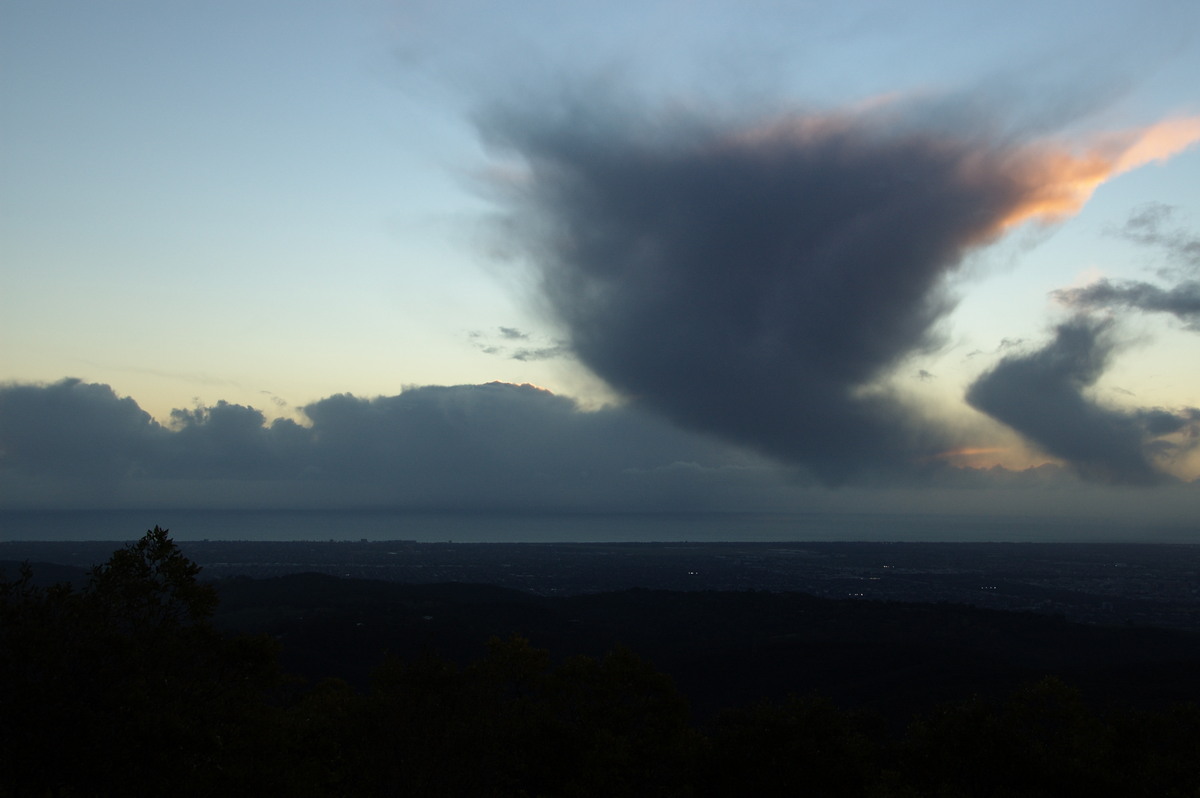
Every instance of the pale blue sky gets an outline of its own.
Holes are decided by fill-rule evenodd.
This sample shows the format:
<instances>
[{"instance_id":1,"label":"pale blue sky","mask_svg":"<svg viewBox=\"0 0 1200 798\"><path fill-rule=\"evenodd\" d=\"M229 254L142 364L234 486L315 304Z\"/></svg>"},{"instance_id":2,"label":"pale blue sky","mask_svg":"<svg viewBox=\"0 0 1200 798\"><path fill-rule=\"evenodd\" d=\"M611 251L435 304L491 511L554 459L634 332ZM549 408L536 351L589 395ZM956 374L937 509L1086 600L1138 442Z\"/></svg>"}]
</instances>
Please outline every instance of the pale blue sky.
<instances>
[{"instance_id":1,"label":"pale blue sky","mask_svg":"<svg viewBox=\"0 0 1200 798\"><path fill-rule=\"evenodd\" d=\"M395 395L407 386L529 382L594 407L615 395L571 356L514 359L520 350L548 352L568 339L568 330L541 311L528 268L502 252L489 180L520 165L483 142L478 121L499 108L530 108L594 92L652 110L681 109L737 127L783 114L832 113L879 102L920 103L929 127L961 127L964 117L1020 140L1050 139L1081 151L1107 134L1200 113L1200 6L1190 0L1146 2L686 2L595 3L178 1L80 2L0 0L0 382L50 383L68 376L108 385L166 423L171 411L225 401L304 421L296 409L334 394ZM940 326L946 345L897 368L893 387L973 432L980 446L1007 449L994 460L1015 467L1052 460L962 401L967 386L1000 358L1004 340L1036 344L1066 315L1049 292L1098 279L1152 280L1169 256L1116 235L1133 213L1153 203L1171 206L1170 230L1200 235L1200 148L1108 179L1079 213L1047 228L1024 226L979 251L951 279L960 305ZM1093 391L1107 403L1173 407L1200 407L1200 336L1173 317L1148 315L1129 320L1129 340ZM1200 471L1194 456L1176 474L1193 479Z\"/></svg>"}]
</instances>

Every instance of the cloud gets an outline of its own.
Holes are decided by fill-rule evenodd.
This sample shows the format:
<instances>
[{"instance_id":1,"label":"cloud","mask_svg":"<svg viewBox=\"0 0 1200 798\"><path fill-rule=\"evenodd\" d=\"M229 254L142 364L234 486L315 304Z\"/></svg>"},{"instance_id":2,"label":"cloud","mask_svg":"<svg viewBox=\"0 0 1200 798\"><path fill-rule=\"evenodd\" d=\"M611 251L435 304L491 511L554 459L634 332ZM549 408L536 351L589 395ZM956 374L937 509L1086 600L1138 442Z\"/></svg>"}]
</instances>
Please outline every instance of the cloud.
<instances>
[{"instance_id":1,"label":"cloud","mask_svg":"<svg viewBox=\"0 0 1200 798\"><path fill-rule=\"evenodd\" d=\"M938 323L954 305L943 280L969 252L1030 219L1048 223L1075 213L1100 183L1114 174L1188 145L1200 132L1190 119L1098 139L1080 152L1058 143L989 136L977 125L959 132L922 125L895 105L838 114L800 114L746 124L653 112L586 97L554 103L552 112L505 109L487 118L482 128L489 143L526 163L524 178L504 185L508 228L539 271L542 297L570 337L570 347L584 364L631 400L682 424L809 468L829 483L912 469L955 444L951 433L923 420L887 389L887 377L904 359L939 346Z\"/></svg>"},{"instance_id":2,"label":"cloud","mask_svg":"<svg viewBox=\"0 0 1200 798\"><path fill-rule=\"evenodd\" d=\"M1151 484L1167 480L1159 461L1179 455L1193 448L1200 433L1200 410L1189 408L1175 413L1161 408L1128 410L1103 407L1085 395L1104 373L1117 346L1113 321L1078 316L1056 327L1053 339L1043 348L1030 353L1008 355L970 386L966 400L974 407L1018 431L1048 453L1065 461L1084 478L1108 483Z\"/></svg>"},{"instance_id":3,"label":"cloud","mask_svg":"<svg viewBox=\"0 0 1200 798\"><path fill-rule=\"evenodd\" d=\"M1088 285L1052 291L1051 297L1076 312L1076 317L1059 327L1054 340L1038 353L1011 356L973 385L967 397L975 406L1027 435L1045 450L1066 460L1083 476L1109 482L1147 483L1165 479L1162 467L1195 448L1200 430L1200 410L1190 407L1175 412L1157 408L1118 410L1100 406L1083 395L1101 377L1116 347L1116 311L1168 313L1182 321L1187 329L1200 332L1200 282L1192 278L1200 267L1200 241L1181 230L1166 230L1174 209L1153 202L1132 213L1119 235L1140 245L1163 250L1178 268L1160 273L1165 277L1183 274L1183 279L1167 287L1144 281L1100 279ZM1089 311L1108 311L1104 318L1088 317Z\"/></svg>"},{"instance_id":4,"label":"cloud","mask_svg":"<svg viewBox=\"0 0 1200 798\"><path fill-rule=\"evenodd\" d=\"M216 405L188 410L176 409L171 414L172 433L155 458L159 475L173 478L232 479L294 478L303 474L310 432L291 419L276 419L267 426L262 412L254 408L219 401Z\"/></svg>"},{"instance_id":5,"label":"cloud","mask_svg":"<svg viewBox=\"0 0 1200 798\"><path fill-rule=\"evenodd\" d=\"M566 356L570 351L568 347L562 344L556 344L551 346L536 348L521 348L511 353L510 358L519 361L534 361L552 359Z\"/></svg>"},{"instance_id":6,"label":"cloud","mask_svg":"<svg viewBox=\"0 0 1200 798\"><path fill-rule=\"evenodd\" d=\"M77 379L65 379L50 385L6 384L0 387L0 462L19 462L23 470L35 474L43 473L108 481L134 474L166 439L166 431L130 398L120 398L106 385L89 384Z\"/></svg>"},{"instance_id":7,"label":"cloud","mask_svg":"<svg viewBox=\"0 0 1200 798\"><path fill-rule=\"evenodd\" d=\"M750 509L780 502L784 475L761 459L682 431L626 407L584 412L571 400L534 387L503 384L417 387L394 396L361 398L339 393L302 408L308 426L284 418L267 423L261 410L231 403L174 411L168 426L158 424L129 397L120 398L107 386L67 380L49 385L0 386L0 506L247 506L260 507L373 506L458 509L473 508L652 510ZM690 464L681 476L679 463Z\"/></svg>"},{"instance_id":8,"label":"cloud","mask_svg":"<svg viewBox=\"0 0 1200 798\"><path fill-rule=\"evenodd\" d=\"M559 341L543 342L543 345L511 346L522 342L535 343L534 336L517 328L500 326L496 329L500 343L489 342L489 334L479 331L473 331L467 334L474 346L486 354L502 356L508 359L527 362L546 360L569 356L572 352L565 342Z\"/></svg>"},{"instance_id":9,"label":"cloud","mask_svg":"<svg viewBox=\"0 0 1200 798\"><path fill-rule=\"evenodd\" d=\"M1064 305L1079 310L1119 309L1155 313L1167 313L1175 316L1190 330L1200 332L1200 237L1181 229L1166 229L1174 214L1173 207L1158 203L1150 203L1133 212L1119 232L1121 237L1143 246L1163 251L1175 266L1159 273L1164 278L1176 278L1175 284L1165 287L1144 281L1101 279L1089 285L1053 291L1051 296Z\"/></svg>"},{"instance_id":10,"label":"cloud","mask_svg":"<svg viewBox=\"0 0 1200 798\"><path fill-rule=\"evenodd\" d=\"M1167 289L1142 281L1114 281L1102 279L1085 287L1055 290L1052 295L1063 304L1081 309L1121 308L1152 312L1162 312L1172 314L1182 321L1189 330L1200 331L1200 281L1186 281Z\"/></svg>"},{"instance_id":11,"label":"cloud","mask_svg":"<svg viewBox=\"0 0 1200 798\"><path fill-rule=\"evenodd\" d=\"M1132 501L1127 493L1085 486L1059 466L1020 471L946 466L917 492L880 485L829 490L797 478L793 471L627 406L583 412L573 400L527 385L501 384L417 387L397 395L365 398L340 393L306 406L307 425L279 419L268 424L258 409L226 403L177 411L167 426L156 423L130 397L120 397L107 386L67 380L52 385L0 385L0 509L239 509L385 508L462 511L580 512L743 511L755 512L953 513L1069 515L1100 512L1140 523L1189 521L1195 517L1198 494L1191 485L1165 485L1149 500ZM1180 414L1153 411L1138 419L1147 432L1169 443L1184 436ZM970 463L970 450L942 453L946 459Z\"/></svg>"},{"instance_id":12,"label":"cloud","mask_svg":"<svg viewBox=\"0 0 1200 798\"><path fill-rule=\"evenodd\" d=\"M1200 265L1200 238L1180 230L1165 230L1165 226L1175 216L1175 207L1162 203L1150 202L1133 211L1117 234L1131 241L1142 245L1162 248L1186 261Z\"/></svg>"}]
</instances>

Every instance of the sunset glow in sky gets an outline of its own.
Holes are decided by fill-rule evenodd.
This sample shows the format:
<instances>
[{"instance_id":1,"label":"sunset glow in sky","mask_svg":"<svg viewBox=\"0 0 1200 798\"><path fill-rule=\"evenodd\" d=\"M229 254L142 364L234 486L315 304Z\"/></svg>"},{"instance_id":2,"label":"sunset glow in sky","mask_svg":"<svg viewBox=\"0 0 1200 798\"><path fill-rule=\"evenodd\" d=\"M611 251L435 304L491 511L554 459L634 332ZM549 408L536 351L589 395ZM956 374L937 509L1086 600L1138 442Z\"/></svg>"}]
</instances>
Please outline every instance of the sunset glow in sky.
<instances>
[{"instance_id":1,"label":"sunset glow in sky","mask_svg":"<svg viewBox=\"0 0 1200 798\"><path fill-rule=\"evenodd\" d=\"M840 4L674 0L641 3L321 2L0 2L0 508L120 506L388 506L587 509L887 510L1138 515L1176 523L1200 517L1200 8L1189 0L969 3L853 1Z\"/></svg>"}]
</instances>

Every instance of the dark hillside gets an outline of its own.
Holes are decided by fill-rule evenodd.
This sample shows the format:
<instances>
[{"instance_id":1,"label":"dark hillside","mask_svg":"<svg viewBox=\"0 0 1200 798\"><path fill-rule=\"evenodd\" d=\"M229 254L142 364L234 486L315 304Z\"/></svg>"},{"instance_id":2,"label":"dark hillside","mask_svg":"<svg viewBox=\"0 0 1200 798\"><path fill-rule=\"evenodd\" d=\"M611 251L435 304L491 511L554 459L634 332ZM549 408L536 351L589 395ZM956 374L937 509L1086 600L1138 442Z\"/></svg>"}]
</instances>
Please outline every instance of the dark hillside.
<instances>
[{"instance_id":1,"label":"dark hillside","mask_svg":"<svg viewBox=\"0 0 1200 798\"><path fill-rule=\"evenodd\" d=\"M791 592L632 590L554 598L478 584L402 584L309 574L206 582L160 527L93 569L82 588L37 586L28 568L0 581L0 795L327 795L666 796L791 795L862 796L966 795L996 798L1193 795L1200 780L1200 709L1193 677L1200 662L1200 638L1189 632L1081 625L1058 618L953 605L829 599Z\"/></svg>"},{"instance_id":2,"label":"dark hillside","mask_svg":"<svg viewBox=\"0 0 1200 798\"><path fill-rule=\"evenodd\" d=\"M795 694L822 694L845 706L868 708L900 719L940 701L999 694L1051 674L1079 687L1091 700L1149 706L1200 698L1193 676L1200 671L1200 636L1170 630L1082 625L1051 616L988 610L958 605L822 599L798 593L626 591L565 597L540 597L499 587L466 584L410 585L305 574L261 580L237 579L220 581L221 604L216 621L227 628L273 634L283 643L283 667L313 679L339 675L360 686L388 652L409 659L429 652L463 663L476 659L490 637L522 636L561 659L576 654L598 656L618 645L626 646L669 674L702 717L720 708Z\"/></svg>"},{"instance_id":3,"label":"dark hillside","mask_svg":"<svg viewBox=\"0 0 1200 798\"><path fill-rule=\"evenodd\" d=\"M67 583L79 588L87 580L87 569L81 567L44 562L27 562L32 572L32 583L43 587L63 583ZM21 561L0 560L0 576L7 578L15 578L26 563Z\"/></svg>"}]
</instances>

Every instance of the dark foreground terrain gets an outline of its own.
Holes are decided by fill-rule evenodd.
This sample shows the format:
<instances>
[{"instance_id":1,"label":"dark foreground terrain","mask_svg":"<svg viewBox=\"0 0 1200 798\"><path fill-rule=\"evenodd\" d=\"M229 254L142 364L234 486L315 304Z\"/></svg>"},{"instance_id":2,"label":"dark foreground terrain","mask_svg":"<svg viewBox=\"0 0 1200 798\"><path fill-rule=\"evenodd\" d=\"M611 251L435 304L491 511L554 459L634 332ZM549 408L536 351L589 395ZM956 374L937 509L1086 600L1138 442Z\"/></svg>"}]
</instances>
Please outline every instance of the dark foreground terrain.
<instances>
[{"instance_id":1,"label":"dark foreground terrain","mask_svg":"<svg viewBox=\"0 0 1200 798\"><path fill-rule=\"evenodd\" d=\"M23 574L6 565L0 587L0 762L0 795L162 794L427 795L720 795L989 796L1200 795L1200 634L1135 622L1135 616L1193 620L1187 575L1196 573L1191 549L895 544L506 546L439 549L432 544L190 544L184 549L153 533L87 575L68 557ZM1077 622L1056 610L1070 606L1130 616L1114 624ZM334 570L343 574L419 572L435 578L400 582L310 572ZM999 597L1034 602L1014 611L983 606ZM512 587L471 580L487 568ZM925 602L890 597L934 590ZM806 593L780 588L800 581L816 588ZM969 592L975 605L946 600ZM746 589L748 579L773 589Z\"/></svg>"},{"instance_id":2,"label":"dark foreground terrain","mask_svg":"<svg viewBox=\"0 0 1200 798\"><path fill-rule=\"evenodd\" d=\"M1002 692L1045 675L1060 676L1096 699L1136 703L1191 700L1200 662L1200 546L1116 544L929 543L417 543L405 541L250 542L196 541L177 545L216 586L221 601L214 620L222 629L269 635L283 642L284 667L313 680L336 675L361 688L386 653L408 658L432 652L463 664L480 654L488 638L520 636L562 658L574 654L599 655L624 644L670 674L700 715L752 700L812 692L900 717L942 700ZM86 569L111 555L112 542L0 543L0 566L14 573L19 558L41 562L34 575L44 582L84 581Z\"/></svg>"},{"instance_id":3,"label":"dark foreground terrain","mask_svg":"<svg viewBox=\"0 0 1200 798\"><path fill-rule=\"evenodd\" d=\"M191 541L178 544L185 554L203 567L206 579L236 576L269 577L295 573L312 573L413 584L464 583L496 585L542 596L575 595L637 588L678 591L748 591L799 592L823 598L932 603L941 602L1054 615L1092 624L1155 626L1200 630L1200 545L1161 544L788 542L784 543L431 543L366 540L273 542L231 541ZM0 561L31 561L87 568L106 559L115 545L110 541L85 542L0 542Z\"/></svg>"},{"instance_id":4,"label":"dark foreground terrain","mask_svg":"<svg viewBox=\"0 0 1200 798\"><path fill-rule=\"evenodd\" d=\"M560 597L542 597L498 587L466 584L410 585L302 574L264 579L234 578L217 583L222 602L215 622L231 630L268 633L284 643L283 662L288 669L315 678L338 676L365 687L370 670L388 654L410 659L431 653L463 664L480 655L486 639L523 637L560 659L573 654L600 656L618 646L629 648L671 677L701 717L730 706L795 694L821 694L845 706L867 708L900 721L939 702L978 695L998 695L1051 674L1077 686L1095 701L1155 706L1200 698L1200 635L1133 626L1109 627L1072 623L1060 617L983 609L961 605L825 599L797 593L631 590Z\"/></svg>"}]
</instances>

